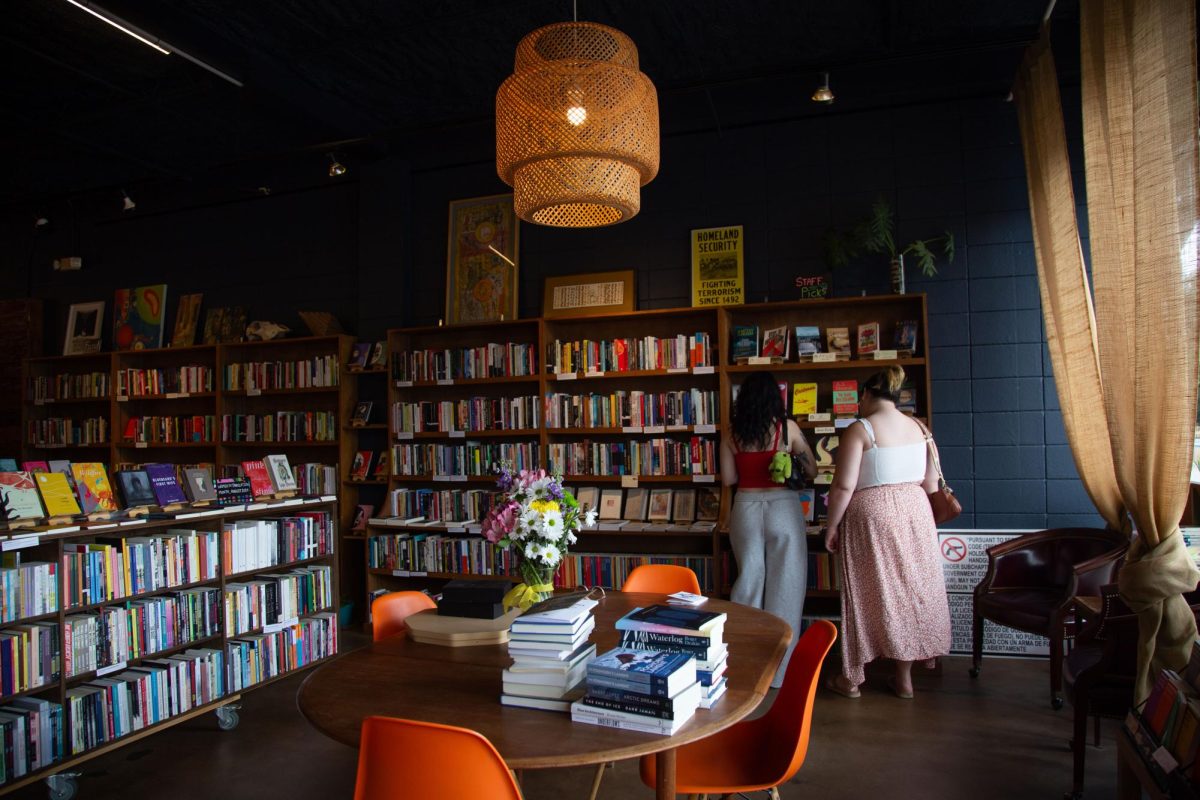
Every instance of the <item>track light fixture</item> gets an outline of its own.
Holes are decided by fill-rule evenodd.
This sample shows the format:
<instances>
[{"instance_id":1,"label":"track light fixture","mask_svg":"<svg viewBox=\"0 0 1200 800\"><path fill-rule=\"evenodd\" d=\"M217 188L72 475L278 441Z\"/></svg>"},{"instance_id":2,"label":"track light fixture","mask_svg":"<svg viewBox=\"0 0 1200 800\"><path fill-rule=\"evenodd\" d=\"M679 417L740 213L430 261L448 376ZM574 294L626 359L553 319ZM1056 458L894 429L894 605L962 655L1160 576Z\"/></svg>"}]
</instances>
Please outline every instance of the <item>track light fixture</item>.
<instances>
[{"instance_id":1,"label":"track light fixture","mask_svg":"<svg viewBox=\"0 0 1200 800\"><path fill-rule=\"evenodd\" d=\"M330 177L339 177L343 175L347 172L347 168L340 162L337 159L333 153L327 153L327 156L330 162L328 169L328 173Z\"/></svg>"},{"instance_id":2,"label":"track light fixture","mask_svg":"<svg viewBox=\"0 0 1200 800\"><path fill-rule=\"evenodd\" d=\"M812 101L824 104L830 104L834 102L835 96L830 87L829 82L829 72L822 72L822 84L816 89L811 97Z\"/></svg>"},{"instance_id":3,"label":"track light fixture","mask_svg":"<svg viewBox=\"0 0 1200 800\"><path fill-rule=\"evenodd\" d=\"M122 207L124 211L130 211L136 209L136 204L130 197L126 191L122 189L123 203Z\"/></svg>"}]
</instances>

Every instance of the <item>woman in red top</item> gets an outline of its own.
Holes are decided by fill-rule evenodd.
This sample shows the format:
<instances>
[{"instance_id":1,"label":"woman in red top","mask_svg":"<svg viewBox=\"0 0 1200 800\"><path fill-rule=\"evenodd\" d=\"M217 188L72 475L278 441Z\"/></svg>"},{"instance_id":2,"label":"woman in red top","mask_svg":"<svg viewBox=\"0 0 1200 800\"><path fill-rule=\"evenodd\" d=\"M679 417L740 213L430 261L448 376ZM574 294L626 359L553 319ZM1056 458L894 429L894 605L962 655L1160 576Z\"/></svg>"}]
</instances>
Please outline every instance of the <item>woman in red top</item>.
<instances>
[{"instance_id":1,"label":"woman in red top","mask_svg":"<svg viewBox=\"0 0 1200 800\"><path fill-rule=\"evenodd\" d=\"M801 458L807 477L816 475L815 459L799 427L787 418L781 392L773 376L767 372L751 373L742 383L733 406L730 429L721 443L721 470L724 486L737 486L729 522L731 542L738 566L738 576L732 588L732 601L768 610L788 623L793 629L792 647L799 637L806 586L807 559L806 526L798 493L770 480L769 465L775 453L785 449ZM780 687L791 653L790 646L771 685Z\"/></svg>"}]
</instances>

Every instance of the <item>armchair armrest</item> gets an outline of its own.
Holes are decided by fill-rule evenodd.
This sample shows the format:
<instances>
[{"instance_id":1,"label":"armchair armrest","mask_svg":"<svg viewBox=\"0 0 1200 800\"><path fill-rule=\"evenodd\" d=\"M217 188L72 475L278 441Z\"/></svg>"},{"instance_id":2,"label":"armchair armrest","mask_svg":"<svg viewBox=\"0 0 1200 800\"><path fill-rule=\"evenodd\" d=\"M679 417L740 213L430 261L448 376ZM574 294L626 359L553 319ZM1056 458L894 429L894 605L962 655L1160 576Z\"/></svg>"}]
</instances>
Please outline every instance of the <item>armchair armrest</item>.
<instances>
[{"instance_id":1,"label":"armchair armrest","mask_svg":"<svg viewBox=\"0 0 1200 800\"><path fill-rule=\"evenodd\" d=\"M1073 571L1070 595L1101 595L1101 588L1114 582L1118 570L1128 549L1128 544L1122 544L1106 552L1076 566Z\"/></svg>"},{"instance_id":2,"label":"armchair armrest","mask_svg":"<svg viewBox=\"0 0 1200 800\"><path fill-rule=\"evenodd\" d=\"M1051 560L1047 551L1052 545L1052 533L1047 531L1021 536L988 548L988 569L975 590L976 594L984 594L993 589L1010 587L1035 585L1048 582L1037 580L1042 577L1048 577L1051 566Z\"/></svg>"}]
</instances>

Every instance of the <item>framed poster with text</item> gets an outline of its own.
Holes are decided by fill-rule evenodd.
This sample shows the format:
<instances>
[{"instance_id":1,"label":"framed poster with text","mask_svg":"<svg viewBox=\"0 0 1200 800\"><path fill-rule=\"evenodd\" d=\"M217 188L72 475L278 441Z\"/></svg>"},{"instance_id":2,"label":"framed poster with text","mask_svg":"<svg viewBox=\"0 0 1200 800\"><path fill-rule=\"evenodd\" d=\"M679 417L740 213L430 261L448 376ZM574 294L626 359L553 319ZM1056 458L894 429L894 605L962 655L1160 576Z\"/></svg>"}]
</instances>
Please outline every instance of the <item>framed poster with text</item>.
<instances>
[{"instance_id":1,"label":"framed poster with text","mask_svg":"<svg viewBox=\"0 0 1200 800\"><path fill-rule=\"evenodd\" d=\"M518 306L517 290L519 221L514 211L512 194L451 201L449 208L449 224L446 299L446 325L516 319Z\"/></svg>"},{"instance_id":2,"label":"framed poster with text","mask_svg":"<svg viewBox=\"0 0 1200 800\"><path fill-rule=\"evenodd\" d=\"M700 307L740 304L745 302L744 260L744 247L743 226L691 230L692 307Z\"/></svg>"},{"instance_id":3,"label":"framed poster with text","mask_svg":"<svg viewBox=\"0 0 1200 800\"><path fill-rule=\"evenodd\" d=\"M634 311L636 304L634 270L551 277L546 277L544 284L543 317L550 318L594 316Z\"/></svg>"}]
</instances>

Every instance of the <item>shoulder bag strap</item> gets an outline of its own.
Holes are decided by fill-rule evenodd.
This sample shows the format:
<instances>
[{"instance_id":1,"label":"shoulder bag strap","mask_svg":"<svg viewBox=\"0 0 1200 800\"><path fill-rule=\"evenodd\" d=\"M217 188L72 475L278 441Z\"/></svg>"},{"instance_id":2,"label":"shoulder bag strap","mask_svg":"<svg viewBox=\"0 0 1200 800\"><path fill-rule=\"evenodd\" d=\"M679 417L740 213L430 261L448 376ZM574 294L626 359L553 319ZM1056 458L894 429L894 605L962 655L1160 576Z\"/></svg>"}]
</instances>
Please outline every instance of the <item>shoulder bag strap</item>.
<instances>
[{"instance_id":1,"label":"shoulder bag strap","mask_svg":"<svg viewBox=\"0 0 1200 800\"><path fill-rule=\"evenodd\" d=\"M913 420L923 432L927 447L928 453L937 474L939 488L945 487L945 483L938 455L934 446L932 434L926 426L914 417Z\"/></svg>"}]
</instances>

